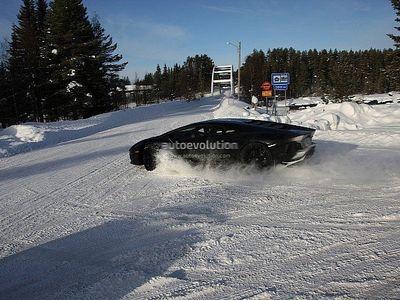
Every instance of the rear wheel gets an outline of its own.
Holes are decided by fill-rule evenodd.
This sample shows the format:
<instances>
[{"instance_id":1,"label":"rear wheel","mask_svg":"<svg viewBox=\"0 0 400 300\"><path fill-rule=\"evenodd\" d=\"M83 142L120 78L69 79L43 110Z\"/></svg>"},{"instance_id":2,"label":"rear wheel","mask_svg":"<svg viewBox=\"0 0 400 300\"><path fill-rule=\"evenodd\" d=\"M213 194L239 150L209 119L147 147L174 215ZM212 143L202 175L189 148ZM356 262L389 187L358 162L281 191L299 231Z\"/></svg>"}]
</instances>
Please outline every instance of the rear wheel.
<instances>
[{"instance_id":1,"label":"rear wheel","mask_svg":"<svg viewBox=\"0 0 400 300\"><path fill-rule=\"evenodd\" d=\"M146 170L148 171L152 171L155 169L156 169L157 164L157 160L158 148L156 145L152 144L150 145L145 147L143 155L143 162Z\"/></svg>"},{"instance_id":2,"label":"rear wheel","mask_svg":"<svg viewBox=\"0 0 400 300\"><path fill-rule=\"evenodd\" d=\"M268 148L264 145L260 143L252 143L247 145L243 148L241 155L242 161L242 162L246 164L253 164L259 169L269 168L273 166L274 166L275 162Z\"/></svg>"}]
</instances>

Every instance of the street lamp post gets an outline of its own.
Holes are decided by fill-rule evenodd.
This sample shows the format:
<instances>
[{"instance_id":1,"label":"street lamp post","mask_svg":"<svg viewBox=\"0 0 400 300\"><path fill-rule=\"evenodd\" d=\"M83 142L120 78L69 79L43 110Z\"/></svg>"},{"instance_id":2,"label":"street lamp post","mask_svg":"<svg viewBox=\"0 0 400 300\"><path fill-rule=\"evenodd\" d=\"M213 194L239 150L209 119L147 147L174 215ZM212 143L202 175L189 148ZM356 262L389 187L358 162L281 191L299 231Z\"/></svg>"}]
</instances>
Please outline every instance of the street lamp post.
<instances>
[{"instance_id":1,"label":"street lamp post","mask_svg":"<svg viewBox=\"0 0 400 300\"><path fill-rule=\"evenodd\" d=\"M227 45L230 45L236 48L238 53L238 100L240 100L240 87L241 79L240 75L241 59L241 43L239 40L238 44L233 43L231 42L227 42Z\"/></svg>"}]
</instances>

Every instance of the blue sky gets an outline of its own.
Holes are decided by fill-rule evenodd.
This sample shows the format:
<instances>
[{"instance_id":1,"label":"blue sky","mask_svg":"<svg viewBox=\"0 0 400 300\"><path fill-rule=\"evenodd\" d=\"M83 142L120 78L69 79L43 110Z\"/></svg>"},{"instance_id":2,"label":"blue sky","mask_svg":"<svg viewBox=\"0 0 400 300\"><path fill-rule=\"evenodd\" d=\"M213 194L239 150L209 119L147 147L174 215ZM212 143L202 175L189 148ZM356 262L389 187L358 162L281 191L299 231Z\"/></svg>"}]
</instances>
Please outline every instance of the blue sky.
<instances>
[{"instance_id":1,"label":"blue sky","mask_svg":"<svg viewBox=\"0 0 400 300\"><path fill-rule=\"evenodd\" d=\"M187 56L206 53L218 64L237 63L235 48L226 45L227 41L242 41L244 57L254 49L265 49L277 47L291 47L302 50L313 48L321 49L326 48L349 49L392 48L392 41L384 35L393 31L395 15L389 0L262 0L219 1L171 0L156 1L150 0L83 0L90 14L97 13L103 25L119 46L119 51L129 63L124 74L134 79L136 73L141 76L146 72L154 70L157 63L170 65L183 62ZM21 0L0 0L0 35L8 37L10 25L15 21Z\"/></svg>"}]
</instances>

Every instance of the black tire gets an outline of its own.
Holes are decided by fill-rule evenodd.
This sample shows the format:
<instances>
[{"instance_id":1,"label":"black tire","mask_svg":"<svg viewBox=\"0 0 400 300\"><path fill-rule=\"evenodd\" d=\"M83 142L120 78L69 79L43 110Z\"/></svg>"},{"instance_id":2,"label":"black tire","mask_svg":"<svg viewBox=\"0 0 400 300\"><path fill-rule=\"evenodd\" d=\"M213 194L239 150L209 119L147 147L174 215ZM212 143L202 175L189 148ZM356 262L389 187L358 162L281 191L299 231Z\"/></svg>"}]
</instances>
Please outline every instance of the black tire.
<instances>
[{"instance_id":1,"label":"black tire","mask_svg":"<svg viewBox=\"0 0 400 300\"><path fill-rule=\"evenodd\" d=\"M158 150L159 150L157 146L153 144L152 144L150 145L149 145L144 148L143 159L144 166L147 171L153 171L157 166L157 158Z\"/></svg>"},{"instance_id":2,"label":"black tire","mask_svg":"<svg viewBox=\"0 0 400 300\"><path fill-rule=\"evenodd\" d=\"M241 154L241 158L243 163L248 164L253 164L259 169L264 169L273 167L275 165L275 161L271 153L268 148L264 145L260 143L252 143L247 145L242 149Z\"/></svg>"}]
</instances>

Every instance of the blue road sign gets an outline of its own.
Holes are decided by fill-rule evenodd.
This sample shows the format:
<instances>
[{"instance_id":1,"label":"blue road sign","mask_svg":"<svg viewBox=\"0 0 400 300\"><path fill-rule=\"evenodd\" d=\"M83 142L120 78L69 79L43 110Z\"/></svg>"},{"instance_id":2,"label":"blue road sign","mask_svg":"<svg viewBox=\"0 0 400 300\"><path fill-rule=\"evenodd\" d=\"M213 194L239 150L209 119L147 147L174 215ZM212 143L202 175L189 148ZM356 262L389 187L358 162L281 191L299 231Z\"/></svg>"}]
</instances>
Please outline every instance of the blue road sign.
<instances>
[{"instance_id":1,"label":"blue road sign","mask_svg":"<svg viewBox=\"0 0 400 300\"><path fill-rule=\"evenodd\" d=\"M274 90L279 91L284 91L288 90L288 84L276 84L274 85L273 86Z\"/></svg>"},{"instance_id":2,"label":"blue road sign","mask_svg":"<svg viewBox=\"0 0 400 300\"><path fill-rule=\"evenodd\" d=\"M277 85L284 84L289 85L290 83L290 74L288 73L272 73L271 75L271 79L272 85Z\"/></svg>"}]
</instances>

